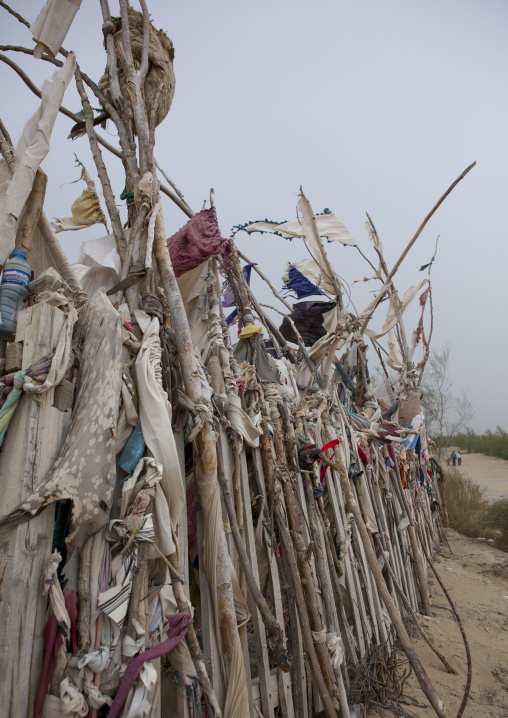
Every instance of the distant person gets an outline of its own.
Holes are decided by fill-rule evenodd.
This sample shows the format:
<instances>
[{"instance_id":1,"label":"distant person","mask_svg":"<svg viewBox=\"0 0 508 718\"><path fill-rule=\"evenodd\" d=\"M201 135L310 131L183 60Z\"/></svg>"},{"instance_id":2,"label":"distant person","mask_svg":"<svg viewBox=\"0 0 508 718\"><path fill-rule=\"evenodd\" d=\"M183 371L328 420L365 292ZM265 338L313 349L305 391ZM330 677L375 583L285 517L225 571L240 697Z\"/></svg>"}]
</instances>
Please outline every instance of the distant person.
<instances>
[{"instance_id":1,"label":"distant person","mask_svg":"<svg viewBox=\"0 0 508 718\"><path fill-rule=\"evenodd\" d=\"M453 466L456 466L457 455L455 451L453 451L451 455L452 462Z\"/></svg>"},{"instance_id":2,"label":"distant person","mask_svg":"<svg viewBox=\"0 0 508 718\"><path fill-rule=\"evenodd\" d=\"M447 459L447 465L450 466L451 464L451 456L448 456Z\"/></svg>"},{"instance_id":3,"label":"distant person","mask_svg":"<svg viewBox=\"0 0 508 718\"><path fill-rule=\"evenodd\" d=\"M461 466L461 463L462 459L460 449L457 453L457 460L458 466Z\"/></svg>"}]
</instances>

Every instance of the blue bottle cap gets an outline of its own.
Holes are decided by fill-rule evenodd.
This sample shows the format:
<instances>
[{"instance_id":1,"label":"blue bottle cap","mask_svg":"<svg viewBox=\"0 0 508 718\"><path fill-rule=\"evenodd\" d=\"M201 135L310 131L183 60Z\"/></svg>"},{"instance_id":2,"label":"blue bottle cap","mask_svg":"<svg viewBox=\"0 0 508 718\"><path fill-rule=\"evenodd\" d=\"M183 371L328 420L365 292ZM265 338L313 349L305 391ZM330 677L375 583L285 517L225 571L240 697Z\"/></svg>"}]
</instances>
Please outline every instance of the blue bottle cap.
<instances>
[{"instance_id":1,"label":"blue bottle cap","mask_svg":"<svg viewBox=\"0 0 508 718\"><path fill-rule=\"evenodd\" d=\"M26 251L23 249L16 248L12 253L11 258L14 257L20 257L25 260L26 260Z\"/></svg>"}]
</instances>

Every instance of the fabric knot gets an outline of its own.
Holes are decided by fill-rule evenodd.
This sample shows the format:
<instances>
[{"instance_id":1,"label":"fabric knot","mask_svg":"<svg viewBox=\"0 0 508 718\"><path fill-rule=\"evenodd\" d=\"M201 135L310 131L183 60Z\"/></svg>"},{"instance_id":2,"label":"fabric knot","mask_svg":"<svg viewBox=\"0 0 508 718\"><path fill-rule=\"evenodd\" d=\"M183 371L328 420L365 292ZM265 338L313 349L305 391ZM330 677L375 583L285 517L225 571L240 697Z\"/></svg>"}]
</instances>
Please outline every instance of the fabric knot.
<instances>
[{"instance_id":1,"label":"fabric knot","mask_svg":"<svg viewBox=\"0 0 508 718\"><path fill-rule=\"evenodd\" d=\"M320 485L318 486L313 487L313 495L315 499L322 497L324 494L324 486Z\"/></svg>"},{"instance_id":2,"label":"fabric knot","mask_svg":"<svg viewBox=\"0 0 508 718\"><path fill-rule=\"evenodd\" d=\"M142 297L141 302L141 309L147 313L148 315L157 317L162 327L164 324L164 314L162 305L160 301L157 296L147 293Z\"/></svg>"},{"instance_id":3,"label":"fabric knot","mask_svg":"<svg viewBox=\"0 0 508 718\"><path fill-rule=\"evenodd\" d=\"M191 411L194 422L194 426L188 438L190 444L199 433L205 424L209 423L211 424L213 420L213 414L211 408L207 404L199 403L194 406Z\"/></svg>"},{"instance_id":4,"label":"fabric knot","mask_svg":"<svg viewBox=\"0 0 508 718\"><path fill-rule=\"evenodd\" d=\"M120 197L121 200L126 200L127 207L128 206L130 206L134 204L134 193L132 192L127 192L125 188L124 189L121 194Z\"/></svg>"},{"instance_id":5,"label":"fabric knot","mask_svg":"<svg viewBox=\"0 0 508 718\"><path fill-rule=\"evenodd\" d=\"M33 394L36 390L36 384L29 377L25 377L25 380L23 386L23 390L24 392Z\"/></svg>"},{"instance_id":6,"label":"fabric knot","mask_svg":"<svg viewBox=\"0 0 508 718\"><path fill-rule=\"evenodd\" d=\"M60 687L60 695L63 714L67 715L69 714L84 717L88 715L89 711L89 707L86 702L84 697L70 681L66 678L62 680Z\"/></svg>"},{"instance_id":7,"label":"fabric knot","mask_svg":"<svg viewBox=\"0 0 508 718\"><path fill-rule=\"evenodd\" d=\"M86 666L95 673L101 673L104 669L109 661L110 652L108 646L101 646L100 649L83 655L78 661L78 666L80 670Z\"/></svg>"},{"instance_id":8,"label":"fabric knot","mask_svg":"<svg viewBox=\"0 0 508 718\"><path fill-rule=\"evenodd\" d=\"M320 631L316 632L312 631L313 640L315 644L324 643L326 640L326 627Z\"/></svg>"},{"instance_id":9,"label":"fabric knot","mask_svg":"<svg viewBox=\"0 0 508 718\"><path fill-rule=\"evenodd\" d=\"M103 24L102 30L104 38L106 38L108 34L114 35L115 33L115 26L112 20L106 20Z\"/></svg>"}]
</instances>

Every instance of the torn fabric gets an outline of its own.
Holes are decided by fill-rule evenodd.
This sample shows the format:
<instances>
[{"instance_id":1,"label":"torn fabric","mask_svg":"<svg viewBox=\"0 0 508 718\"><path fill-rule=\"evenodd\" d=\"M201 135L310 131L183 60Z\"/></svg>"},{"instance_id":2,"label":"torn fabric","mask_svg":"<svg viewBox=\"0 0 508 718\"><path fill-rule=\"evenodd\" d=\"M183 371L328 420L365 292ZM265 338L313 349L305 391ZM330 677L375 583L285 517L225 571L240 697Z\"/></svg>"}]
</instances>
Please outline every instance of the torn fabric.
<instances>
[{"instance_id":1,"label":"torn fabric","mask_svg":"<svg viewBox=\"0 0 508 718\"><path fill-rule=\"evenodd\" d=\"M46 4L42 9L34 23L30 27L33 38L36 43L34 50L34 57L40 59L44 52L55 58L59 51L63 43L78 10L81 4L82 0L48 0Z\"/></svg>"},{"instance_id":2,"label":"torn fabric","mask_svg":"<svg viewBox=\"0 0 508 718\"><path fill-rule=\"evenodd\" d=\"M325 210L323 214L317 214L314 217L320 236L326 238L329 242L338 241L345 245L356 246L356 242L349 231L333 212ZM252 222L242 226L235 227L235 231L243 230L249 233L255 232L275 234L284 238L289 239L306 236L300 219L295 219L287 222L280 223L265 221Z\"/></svg>"},{"instance_id":3,"label":"torn fabric","mask_svg":"<svg viewBox=\"0 0 508 718\"><path fill-rule=\"evenodd\" d=\"M227 262L232 250L232 240L223 238L220 233L215 206L209 209L203 210L195 215L174 235L167 242L171 260L176 278L200 265L203 261L221 254Z\"/></svg>"},{"instance_id":4,"label":"torn fabric","mask_svg":"<svg viewBox=\"0 0 508 718\"><path fill-rule=\"evenodd\" d=\"M418 293L429 280L429 275L426 275L419 283L412 286L406 291L401 301L396 299L392 294L389 299L389 306L384 324L380 332L376 332L368 329L364 331L371 339L379 339L390 331L394 326ZM367 308L362 313L359 317L360 322L371 316L376 306L376 297Z\"/></svg>"},{"instance_id":5,"label":"torn fabric","mask_svg":"<svg viewBox=\"0 0 508 718\"><path fill-rule=\"evenodd\" d=\"M83 166L80 179L86 182L87 187L71 206L72 217L68 218L54 218L52 225L56 233L64 231L74 231L89 227L97 223L106 224L106 219L101 206L95 183L84 166Z\"/></svg>"},{"instance_id":6,"label":"torn fabric","mask_svg":"<svg viewBox=\"0 0 508 718\"><path fill-rule=\"evenodd\" d=\"M0 265L4 265L15 246L16 226L32 188L36 172L43 160L49 152L51 135L65 91L73 77L76 66L76 56L70 52L62 68L55 72L51 81L45 81L41 91L41 103L36 112L26 124L16 150L17 161L14 173L0 202Z\"/></svg>"},{"instance_id":7,"label":"torn fabric","mask_svg":"<svg viewBox=\"0 0 508 718\"><path fill-rule=\"evenodd\" d=\"M135 367L139 398L139 415L144 439L155 460L164 467L160 484L168 505L171 522L172 536L168 531L159 547L165 555L169 555L177 550L175 530L185 504L185 493L182 481L179 461L171 421L171 407L162 385L161 348L159 335L160 325L157 317L151 317L141 310L135 310L135 316L143 332L143 340L136 359Z\"/></svg>"},{"instance_id":8,"label":"torn fabric","mask_svg":"<svg viewBox=\"0 0 508 718\"><path fill-rule=\"evenodd\" d=\"M0 519L0 525L18 525L38 514L44 507L57 500L70 500L72 504L71 524L67 542L76 548L80 547L89 536L97 532L107 524L116 480L115 447L115 437L120 400L122 371L121 362L122 336L120 315L112 306L102 290L94 295L82 312L78 328L77 342L82 346L81 361L76 390L76 399L67 436L56 463L44 481L15 509Z\"/></svg>"}]
</instances>

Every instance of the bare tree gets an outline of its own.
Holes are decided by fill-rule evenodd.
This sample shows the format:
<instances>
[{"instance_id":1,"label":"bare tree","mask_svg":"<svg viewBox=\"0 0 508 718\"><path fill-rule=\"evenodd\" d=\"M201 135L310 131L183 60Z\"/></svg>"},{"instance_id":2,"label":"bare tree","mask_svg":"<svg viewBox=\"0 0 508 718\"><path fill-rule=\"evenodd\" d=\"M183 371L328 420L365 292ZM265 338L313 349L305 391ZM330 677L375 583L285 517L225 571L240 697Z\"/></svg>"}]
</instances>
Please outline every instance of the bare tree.
<instances>
[{"instance_id":1,"label":"bare tree","mask_svg":"<svg viewBox=\"0 0 508 718\"><path fill-rule=\"evenodd\" d=\"M456 394L453 389L453 382L450 376L450 356L451 350L450 343L445 343L442 348L432 353L427 364L427 369L421 385L422 395L422 402L429 434L434 438L440 457L447 438L453 436L458 432L467 428L476 411L466 393L462 389Z\"/></svg>"}]
</instances>

